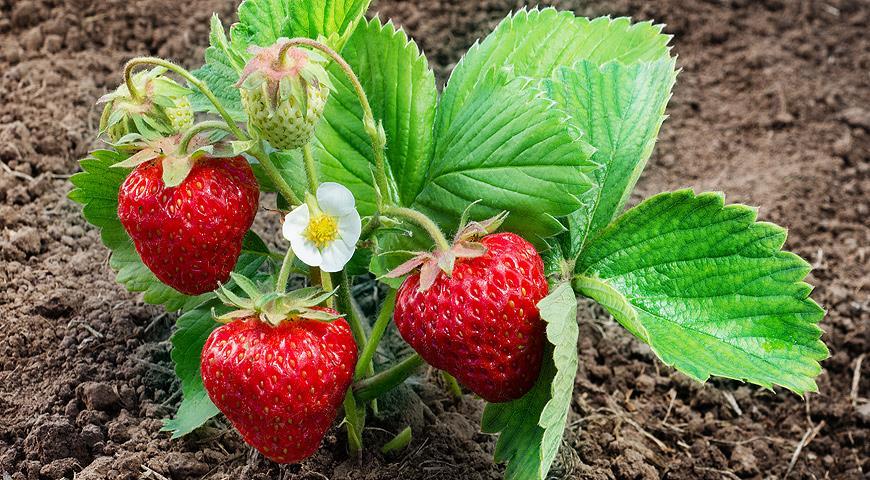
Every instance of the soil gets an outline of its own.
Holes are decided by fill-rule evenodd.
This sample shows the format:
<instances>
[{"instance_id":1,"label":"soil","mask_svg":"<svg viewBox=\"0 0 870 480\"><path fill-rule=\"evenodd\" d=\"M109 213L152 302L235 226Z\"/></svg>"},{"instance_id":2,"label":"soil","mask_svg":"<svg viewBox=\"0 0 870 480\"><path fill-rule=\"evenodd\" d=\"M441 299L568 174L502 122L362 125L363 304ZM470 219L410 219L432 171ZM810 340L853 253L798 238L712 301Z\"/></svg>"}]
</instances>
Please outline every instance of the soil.
<instances>
[{"instance_id":1,"label":"soil","mask_svg":"<svg viewBox=\"0 0 870 480\"><path fill-rule=\"evenodd\" d=\"M702 386L660 364L647 349L596 308L581 308L580 366L569 425L551 477L568 479L653 478L867 478L870 438L868 350L870 213L870 5L864 0L790 0L546 2L587 15L627 15L666 23L682 70L657 148L632 200L676 187L726 191L730 201L761 205L760 218L790 227L787 247L813 262L814 297L829 311L822 324L832 357L824 362L818 393L802 398L784 391L775 393L737 382L716 380ZM425 406L402 419L377 421L365 436L371 447L362 459L348 458L340 430L329 434L320 452L300 466L279 467L254 454L220 418L180 441L160 432L161 419L173 414L180 398L168 353L173 318L116 285L97 232L82 220L78 207L65 198L79 157L95 145L96 99L119 82L122 63L134 55L153 54L196 66L207 42L207 19L213 11L232 19L233 1L0 0L0 308L0 471L3 479L268 479L499 479L503 468L490 462L496 438L477 431L483 404L469 395L453 401L428 373L413 387ZM508 0L379 1L372 9L404 26L426 50L441 83L467 47L523 2ZM414 426L414 441L408 449L386 458L374 448L405 422Z\"/></svg>"}]
</instances>

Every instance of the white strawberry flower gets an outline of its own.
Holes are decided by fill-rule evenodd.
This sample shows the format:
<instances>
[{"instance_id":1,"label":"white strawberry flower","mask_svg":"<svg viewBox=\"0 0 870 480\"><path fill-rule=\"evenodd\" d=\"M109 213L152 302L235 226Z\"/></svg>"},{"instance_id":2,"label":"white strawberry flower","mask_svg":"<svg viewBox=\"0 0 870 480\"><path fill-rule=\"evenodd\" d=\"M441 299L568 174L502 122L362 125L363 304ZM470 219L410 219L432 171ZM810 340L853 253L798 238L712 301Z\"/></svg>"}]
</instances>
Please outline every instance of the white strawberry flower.
<instances>
[{"instance_id":1,"label":"white strawberry flower","mask_svg":"<svg viewBox=\"0 0 870 480\"><path fill-rule=\"evenodd\" d=\"M307 265L320 268L326 272L339 272L352 257L361 233L361 218L355 207L355 201L351 192L341 184L327 181L318 187L315 198L309 198L307 202L295 208L285 218L282 231L285 238L291 242L291 247L296 256Z\"/></svg>"}]
</instances>

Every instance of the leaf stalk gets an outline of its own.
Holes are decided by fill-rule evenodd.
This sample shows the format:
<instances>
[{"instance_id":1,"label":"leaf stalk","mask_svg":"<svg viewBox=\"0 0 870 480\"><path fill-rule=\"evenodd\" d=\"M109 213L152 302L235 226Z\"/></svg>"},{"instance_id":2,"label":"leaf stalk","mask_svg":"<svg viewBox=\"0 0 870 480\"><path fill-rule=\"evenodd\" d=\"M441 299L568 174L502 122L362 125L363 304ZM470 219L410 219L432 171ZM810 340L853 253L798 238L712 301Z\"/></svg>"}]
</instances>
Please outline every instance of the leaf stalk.
<instances>
[{"instance_id":1,"label":"leaf stalk","mask_svg":"<svg viewBox=\"0 0 870 480\"><path fill-rule=\"evenodd\" d=\"M438 250L445 253L451 249L451 245L434 221L421 212L410 208L387 205L383 207L383 214L397 216L410 221L418 225L428 233L434 241Z\"/></svg>"},{"instance_id":2,"label":"leaf stalk","mask_svg":"<svg viewBox=\"0 0 870 480\"><path fill-rule=\"evenodd\" d=\"M272 181L280 194L287 200L291 207L302 204L302 202L281 174L269 156L263 149L261 143L257 143L259 144L247 152L256 159L263 168L267 175Z\"/></svg>"},{"instance_id":3,"label":"leaf stalk","mask_svg":"<svg viewBox=\"0 0 870 480\"><path fill-rule=\"evenodd\" d=\"M368 339L365 343L356 365L355 374L355 378L359 380L370 374L373 358L379 344L391 319L395 307L396 297L396 290L391 288L385 299Z\"/></svg>"},{"instance_id":4,"label":"leaf stalk","mask_svg":"<svg viewBox=\"0 0 870 480\"><path fill-rule=\"evenodd\" d=\"M288 247L287 251L283 260L276 282L276 291L279 293L285 293L286 291L290 273L295 258L295 254L292 249L292 247Z\"/></svg>"},{"instance_id":5,"label":"leaf stalk","mask_svg":"<svg viewBox=\"0 0 870 480\"><path fill-rule=\"evenodd\" d=\"M404 382L409 377L424 363L423 359L415 353L392 367L371 377L359 381L354 384L352 388L355 396L359 402L363 402L375 399Z\"/></svg>"}]
</instances>

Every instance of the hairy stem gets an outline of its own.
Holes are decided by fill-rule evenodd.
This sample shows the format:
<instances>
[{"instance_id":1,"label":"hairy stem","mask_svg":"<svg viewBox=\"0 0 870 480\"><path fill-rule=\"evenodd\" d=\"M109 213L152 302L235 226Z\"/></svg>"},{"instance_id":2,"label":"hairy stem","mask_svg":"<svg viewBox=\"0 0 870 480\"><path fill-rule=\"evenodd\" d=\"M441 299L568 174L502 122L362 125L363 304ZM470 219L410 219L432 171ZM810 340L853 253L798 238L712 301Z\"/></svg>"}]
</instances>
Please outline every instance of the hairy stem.
<instances>
[{"instance_id":1,"label":"hairy stem","mask_svg":"<svg viewBox=\"0 0 870 480\"><path fill-rule=\"evenodd\" d=\"M179 144L179 154L184 155L188 154L189 145L193 138L200 133L211 130L221 130L232 134L233 130L229 125L222 121L214 120L209 121L204 121L191 126L183 135Z\"/></svg>"},{"instance_id":2,"label":"hairy stem","mask_svg":"<svg viewBox=\"0 0 870 480\"><path fill-rule=\"evenodd\" d=\"M292 247L288 247L287 251L282 263L276 282L276 291L279 293L285 293L289 279L290 274L295 257Z\"/></svg>"},{"instance_id":3,"label":"hairy stem","mask_svg":"<svg viewBox=\"0 0 870 480\"><path fill-rule=\"evenodd\" d=\"M431 237L434 241L438 250L442 252L446 252L450 250L450 244L438 226L428 217L419 211L404 207L385 205L382 212L383 214L397 216L409 220L423 228Z\"/></svg>"},{"instance_id":4,"label":"hairy stem","mask_svg":"<svg viewBox=\"0 0 870 480\"><path fill-rule=\"evenodd\" d=\"M260 144L251 149L248 153L258 160L263 169L275 185L278 191L287 201L292 206L300 205L302 203L290 186L280 173L268 154L267 155Z\"/></svg>"},{"instance_id":5,"label":"hairy stem","mask_svg":"<svg viewBox=\"0 0 870 480\"><path fill-rule=\"evenodd\" d=\"M235 122L213 93L206 85L187 70L173 63L163 59L155 57L137 57L127 62L124 71L124 76L126 84L132 98L136 101L142 102L143 98L142 94L134 85L132 72L138 65L151 65L160 66L172 71L185 79L188 83L202 92L214 106L219 115L223 118L235 136L240 140L248 140L249 136L237 126Z\"/></svg>"},{"instance_id":6,"label":"hairy stem","mask_svg":"<svg viewBox=\"0 0 870 480\"><path fill-rule=\"evenodd\" d=\"M304 164L308 182L310 194L316 194L319 182L317 171L310 144L309 142L302 147Z\"/></svg>"},{"instance_id":7,"label":"hairy stem","mask_svg":"<svg viewBox=\"0 0 870 480\"><path fill-rule=\"evenodd\" d=\"M370 335L363 348L356 365L355 374L355 379L360 380L371 372L372 360L379 344L391 319L396 300L396 290L391 289L386 297L373 327Z\"/></svg>"},{"instance_id":8,"label":"hairy stem","mask_svg":"<svg viewBox=\"0 0 870 480\"><path fill-rule=\"evenodd\" d=\"M359 241L361 242L367 240L376 230L380 225L380 217L376 212L375 215L370 218L362 227Z\"/></svg>"},{"instance_id":9,"label":"hairy stem","mask_svg":"<svg viewBox=\"0 0 870 480\"><path fill-rule=\"evenodd\" d=\"M420 367L425 362L418 354L414 354L390 368L373 376L357 382L352 386L354 395L359 402L363 402L375 399L390 390L396 387L402 383Z\"/></svg>"},{"instance_id":10,"label":"hairy stem","mask_svg":"<svg viewBox=\"0 0 870 480\"><path fill-rule=\"evenodd\" d=\"M320 42L306 38L294 38L285 43L279 53L279 59L283 60L288 50L301 45L316 49L326 54L338 65L350 81L362 107L364 116L363 120L366 131L370 138L374 152L376 169L375 173L377 186L381 197L385 196L389 197L389 191L384 156L385 140L382 129L378 127L366 94L358 78L349 64L336 51Z\"/></svg>"}]
</instances>

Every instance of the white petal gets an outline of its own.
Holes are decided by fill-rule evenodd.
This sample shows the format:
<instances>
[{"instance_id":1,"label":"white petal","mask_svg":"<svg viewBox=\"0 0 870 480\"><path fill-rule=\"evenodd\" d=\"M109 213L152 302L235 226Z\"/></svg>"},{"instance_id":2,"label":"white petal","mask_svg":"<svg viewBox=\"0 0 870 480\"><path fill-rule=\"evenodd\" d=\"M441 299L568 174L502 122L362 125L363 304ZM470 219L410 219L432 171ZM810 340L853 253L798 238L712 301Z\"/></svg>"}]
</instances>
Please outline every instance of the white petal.
<instances>
[{"instance_id":1,"label":"white petal","mask_svg":"<svg viewBox=\"0 0 870 480\"><path fill-rule=\"evenodd\" d=\"M310 220L310 216L308 207L306 204L302 204L286 215L282 228L282 232L285 239L292 242L295 237L300 237L307 227Z\"/></svg>"},{"instance_id":2,"label":"white petal","mask_svg":"<svg viewBox=\"0 0 870 480\"><path fill-rule=\"evenodd\" d=\"M342 241L352 248L355 248L355 245L360 238L361 230L361 219L359 214L355 208L348 213L338 218L338 222L339 236Z\"/></svg>"},{"instance_id":3,"label":"white petal","mask_svg":"<svg viewBox=\"0 0 870 480\"><path fill-rule=\"evenodd\" d=\"M328 272L337 272L341 270L351 258L354 252L354 246L346 243L340 240L338 240L331 243L322 250L322 262L320 266L323 271Z\"/></svg>"},{"instance_id":4,"label":"white petal","mask_svg":"<svg viewBox=\"0 0 870 480\"><path fill-rule=\"evenodd\" d=\"M355 201L353 195L347 188L340 184L333 182L325 182L318 187L316 195L317 201L324 213L339 217L348 214L350 211L355 210Z\"/></svg>"},{"instance_id":5,"label":"white petal","mask_svg":"<svg viewBox=\"0 0 870 480\"><path fill-rule=\"evenodd\" d=\"M323 256L320 251L312 241L300 236L291 240L291 246L293 251L300 260L307 265L315 267L320 266L323 261Z\"/></svg>"}]
</instances>

